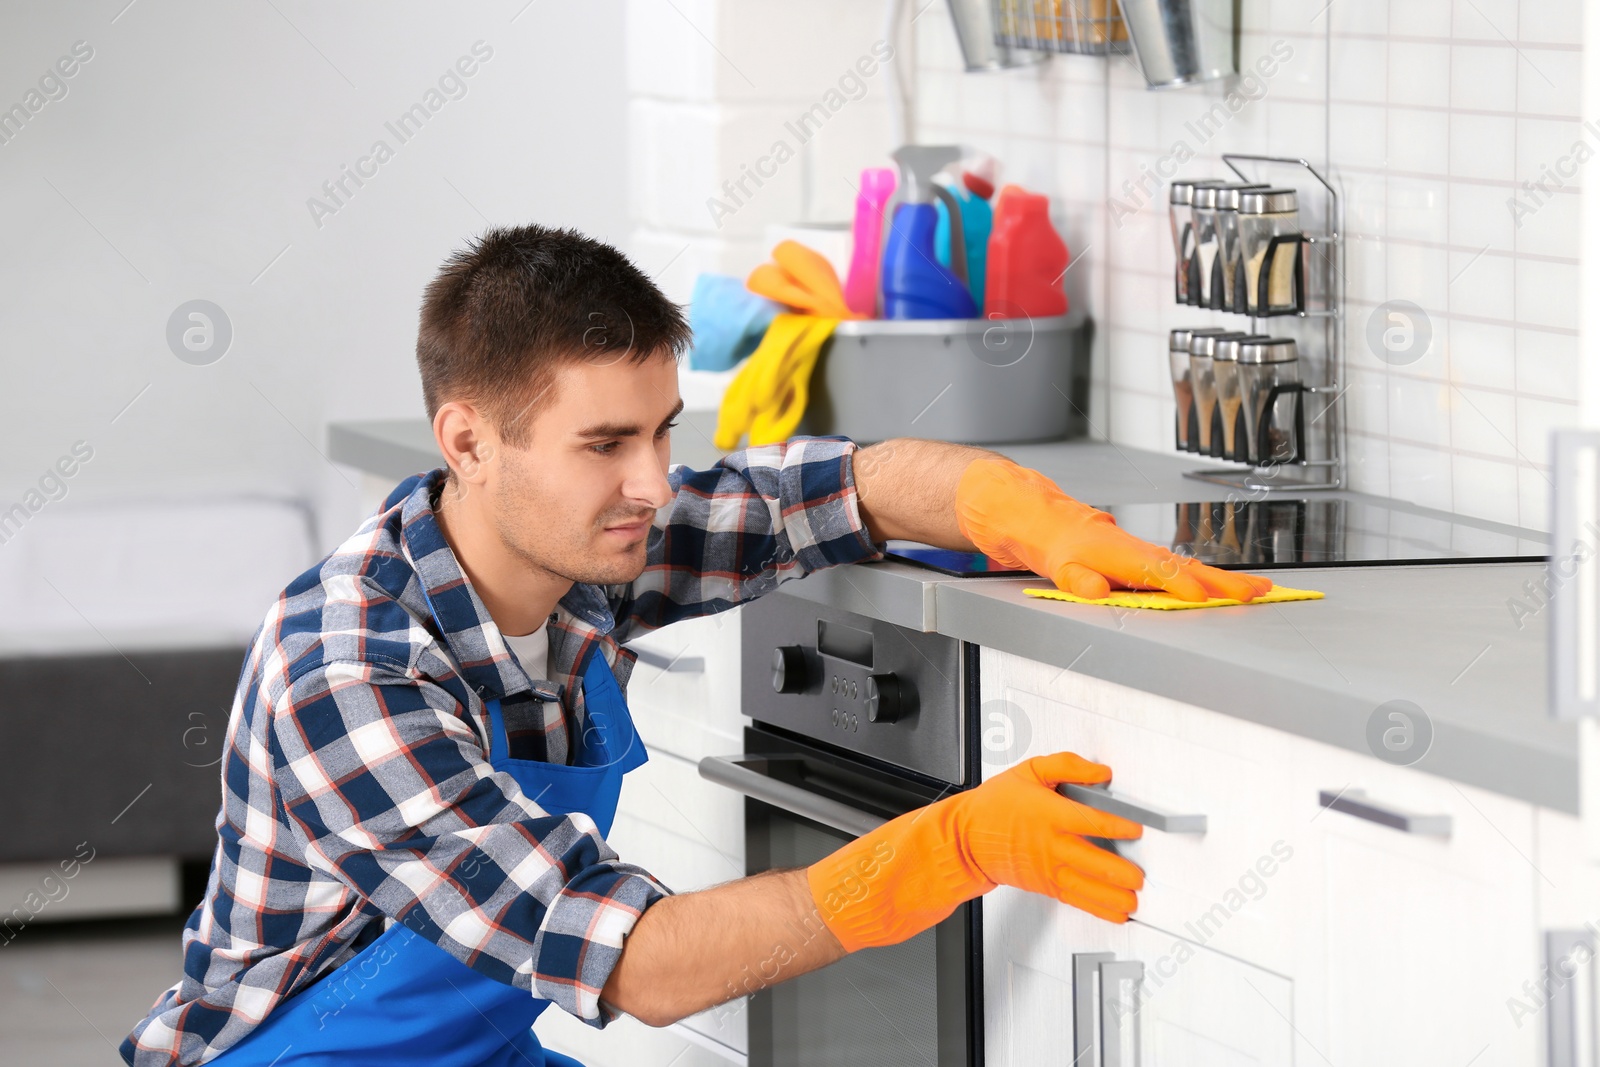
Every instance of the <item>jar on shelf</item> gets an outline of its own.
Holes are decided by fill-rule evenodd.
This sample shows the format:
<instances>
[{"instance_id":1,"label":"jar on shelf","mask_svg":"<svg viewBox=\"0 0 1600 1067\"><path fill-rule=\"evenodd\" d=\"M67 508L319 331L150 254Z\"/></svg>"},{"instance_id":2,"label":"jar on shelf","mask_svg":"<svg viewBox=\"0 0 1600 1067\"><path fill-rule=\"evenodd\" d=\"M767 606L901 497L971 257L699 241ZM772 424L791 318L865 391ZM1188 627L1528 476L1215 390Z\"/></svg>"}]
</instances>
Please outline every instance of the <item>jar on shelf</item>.
<instances>
[{"instance_id":1,"label":"jar on shelf","mask_svg":"<svg viewBox=\"0 0 1600 1067\"><path fill-rule=\"evenodd\" d=\"M1190 280L1195 249L1195 235L1193 225L1193 192L1196 187L1227 184L1224 179L1180 179L1172 182L1169 189L1169 215L1176 258L1175 277L1175 299L1178 304L1194 304L1199 300L1190 298Z\"/></svg>"},{"instance_id":2,"label":"jar on shelf","mask_svg":"<svg viewBox=\"0 0 1600 1067\"><path fill-rule=\"evenodd\" d=\"M1213 454L1213 421L1216 415L1217 396L1214 357L1216 344L1219 340L1245 337L1243 333L1233 331L1216 333L1196 333L1191 337L1190 348L1191 380L1195 404L1197 431L1193 450L1205 454Z\"/></svg>"},{"instance_id":3,"label":"jar on shelf","mask_svg":"<svg viewBox=\"0 0 1600 1067\"><path fill-rule=\"evenodd\" d=\"M1236 359L1243 406L1247 449L1252 461L1260 467L1304 460L1302 440L1304 432L1302 396L1304 389L1296 345L1292 338L1248 338L1238 346Z\"/></svg>"},{"instance_id":4,"label":"jar on shelf","mask_svg":"<svg viewBox=\"0 0 1600 1067\"><path fill-rule=\"evenodd\" d=\"M1214 297L1210 306L1233 312L1245 312L1247 308L1239 282L1243 275L1240 233L1240 206L1242 197L1250 191L1268 188L1257 184L1232 183L1219 187L1215 195L1216 217L1218 236L1217 266L1213 269L1218 278L1213 280L1213 289L1221 282L1220 298Z\"/></svg>"},{"instance_id":5,"label":"jar on shelf","mask_svg":"<svg viewBox=\"0 0 1600 1067\"><path fill-rule=\"evenodd\" d=\"M1304 310L1303 253L1304 240L1299 227L1296 192L1292 189L1266 188L1240 192L1237 208L1245 302L1241 309L1253 315L1285 314Z\"/></svg>"},{"instance_id":6,"label":"jar on shelf","mask_svg":"<svg viewBox=\"0 0 1600 1067\"><path fill-rule=\"evenodd\" d=\"M1195 424L1196 418L1190 350L1192 339L1196 334L1218 334L1226 332L1222 327L1174 328L1169 334L1169 362L1176 406L1176 447L1185 451L1198 451L1198 429Z\"/></svg>"},{"instance_id":7,"label":"jar on shelf","mask_svg":"<svg viewBox=\"0 0 1600 1067\"><path fill-rule=\"evenodd\" d=\"M1250 462L1252 453L1249 447L1243 411L1243 396L1238 359L1240 347L1246 343L1272 340L1262 334L1218 338L1213 349L1213 372L1216 390L1215 423L1212 430L1212 442L1215 447L1220 436L1220 458L1241 462Z\"/></svg>"}]
</instances>

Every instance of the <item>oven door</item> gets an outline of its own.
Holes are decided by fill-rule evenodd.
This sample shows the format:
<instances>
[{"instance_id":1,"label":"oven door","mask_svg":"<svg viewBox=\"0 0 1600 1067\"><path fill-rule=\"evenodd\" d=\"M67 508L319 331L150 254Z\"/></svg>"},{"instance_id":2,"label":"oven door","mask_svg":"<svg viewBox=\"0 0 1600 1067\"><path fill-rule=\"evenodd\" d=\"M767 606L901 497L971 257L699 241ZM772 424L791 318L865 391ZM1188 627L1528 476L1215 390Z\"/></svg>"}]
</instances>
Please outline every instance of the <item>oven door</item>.
<instances>
[{"instance_id":1,"label":"oven door","mask_svg":"<svg viewBox=\"0 0 1600 1067\"><path fill-rule=\"evenodd\" d=\"M877 1067L976 1067L982 1063L981 907L976 900L964 904L939 925L897 945L858 951L825 968L759 990L760 977L751 975L749 1011L749 1067L834 1067L841 1064L871 1064ZM758 729L747 729L744 755L703 759L701 775L744 794L747 873L806 867L890 818L933 801L953 788Z\"/></svg>"}]
</instances>

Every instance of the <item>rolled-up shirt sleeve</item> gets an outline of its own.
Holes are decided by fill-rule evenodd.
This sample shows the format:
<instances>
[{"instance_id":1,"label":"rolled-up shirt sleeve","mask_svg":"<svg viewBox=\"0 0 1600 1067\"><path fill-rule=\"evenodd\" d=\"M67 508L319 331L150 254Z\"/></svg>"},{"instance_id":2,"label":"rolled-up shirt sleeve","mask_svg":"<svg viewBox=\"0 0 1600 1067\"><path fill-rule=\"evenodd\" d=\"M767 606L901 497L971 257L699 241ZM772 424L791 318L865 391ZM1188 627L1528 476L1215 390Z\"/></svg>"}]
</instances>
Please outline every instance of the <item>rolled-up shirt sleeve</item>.
<instances>
[{"instance_id":1,"label":"rolled-up shirt sleeve","mask_svg":"<svg viewBox=\"0 0 1600 1067\"><path fill-rule=\"evenodd\" d=\"M320 665L294 679L275 703L269 744L284 809L310 866L332 873L393 919L486 976L523 989L598 1027L617 1015L599 1001L600 992L620 956L624 940L646 908L671 892L640 868L620 861L588 815L547 813L507 774L493 770L461 704L450 692L397 666L339 661Z\"/></svg>"},{"instance_id":2,"label":"rolled-up shirt sleeve","mask_svg":"<svg viewBox=\"0 0 1600 1067\"><path fill-rule=\"evenodd\" d=\"M674 498L658 515L648 538L646 570L614 600L619 640L685 618L723 610L776 589L780 583L828 567L882 559L882 549L874 543L860 513L853 469L854 442L844 437L794 437L785 442L736 451L702 472L679 466L668 472Z\"/></svg>"}]
</instances>

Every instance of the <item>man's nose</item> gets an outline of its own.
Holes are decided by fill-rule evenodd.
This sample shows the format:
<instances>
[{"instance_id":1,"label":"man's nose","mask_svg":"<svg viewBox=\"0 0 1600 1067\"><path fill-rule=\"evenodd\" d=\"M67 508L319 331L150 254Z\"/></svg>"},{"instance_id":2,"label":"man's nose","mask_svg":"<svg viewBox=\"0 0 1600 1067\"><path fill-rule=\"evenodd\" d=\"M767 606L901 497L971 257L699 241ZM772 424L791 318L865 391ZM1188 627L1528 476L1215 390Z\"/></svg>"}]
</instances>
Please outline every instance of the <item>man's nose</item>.
<instances>
[{"instance_id":1,"label":"man's nose","mask_svg":"<svg viewBox=\"0 0 1600 1067\"><path fill-rule=\"evenodd\" d=\"M624 495L628 498L643 502L656 509L663 507L671 501L672 493L663 462L653 449L640 451L630 468L624 487Z\"/></svg>"}]
</instances>

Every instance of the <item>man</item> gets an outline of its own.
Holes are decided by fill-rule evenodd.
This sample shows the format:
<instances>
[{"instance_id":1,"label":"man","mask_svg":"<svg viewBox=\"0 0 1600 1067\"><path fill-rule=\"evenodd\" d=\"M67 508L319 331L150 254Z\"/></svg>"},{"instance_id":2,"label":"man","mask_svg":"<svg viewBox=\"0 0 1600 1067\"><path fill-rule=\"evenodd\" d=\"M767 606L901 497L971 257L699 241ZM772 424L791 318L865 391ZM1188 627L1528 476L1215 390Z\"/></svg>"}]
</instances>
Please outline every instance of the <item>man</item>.
<instances>
[{"instance_id":1,"label":"man","mask_svg":"<svg viewBox=\"0 0 1600 1067\"><path fill-rule=\"evenodd\" d=\"M633 659L617 642L684 618L727 609L818 568L874 560L890 537L985 551L1091 597L1117 584L1250 599L1272 583L1205 567L1133 538L1035 473L985 451L910 439L859 449L847 439L805 438L733 454L706 472L668 468L670 430L678 413L677 358L689 338L681 312L616 250L570 232L531 227L493 231L448 262L425 294L417 349L424 393L445 468L405 480L349 540L285 589L251 644L230 722L217 848L205 897L184 930L184 973L121 1047L131 1064L570 1064L540 1048L529 1027L549 1002L599 1027L623 1011L660 1026L726 999L742 964L794 939L784 976L800 975L861 947L894 943L938 922L960 903L1003 883L1042 892L1113 922L1135 909L1142 872L1081 836L1137 837L1139 826L1079 806L1053 791L1059 781L1106 782L1111 771L1067 753L1040 758L887 824L806 870L774 872L676 896L605 844L622 774L645 760L622 695Z\"/></svg>"}]
</instances>

